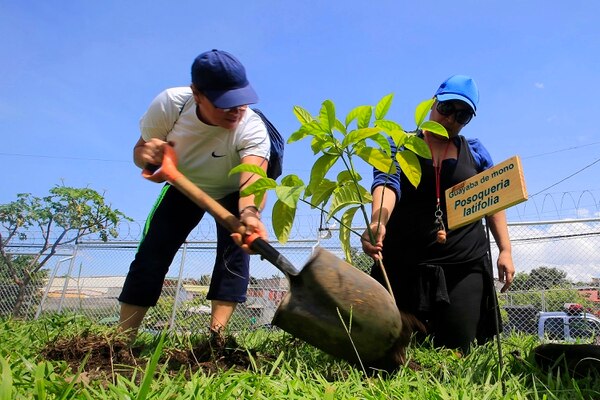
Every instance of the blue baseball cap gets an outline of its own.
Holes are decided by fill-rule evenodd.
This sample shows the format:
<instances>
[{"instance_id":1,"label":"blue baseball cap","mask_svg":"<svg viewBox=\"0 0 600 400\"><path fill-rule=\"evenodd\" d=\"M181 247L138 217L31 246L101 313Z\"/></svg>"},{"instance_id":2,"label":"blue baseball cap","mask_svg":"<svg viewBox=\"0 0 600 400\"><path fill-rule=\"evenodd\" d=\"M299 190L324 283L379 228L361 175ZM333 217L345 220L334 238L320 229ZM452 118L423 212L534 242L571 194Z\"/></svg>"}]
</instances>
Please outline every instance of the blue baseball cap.
<instances>
[{"instance_id":1,"label":"blue baseball cap","mask_svg":"<svg viewBox=\"0 0 600 400\"><path fill-rule=\"evenodd\" d=\"M468 76L462 75L453 75L441 84L434 95L438 101L460 100L468 104L472 109L474 113L479 100L479 92L476 84L474 80Z\"/></svg>"},{"instance_id":2,"label":"blue baseball cap","mask_svg":"<svg viewBox=\"0 0 600 400\"><path fill-rule=\"evenodd\" d=\"M230 108L254 103L258 102L258 96L250 84L246 76L246 72L244 67L239 60L229 53L221 50L212 49L199 55L194 61L191 68L192 82L196 88L206 96L216 108Z\"/></svg>"}]
</instances>

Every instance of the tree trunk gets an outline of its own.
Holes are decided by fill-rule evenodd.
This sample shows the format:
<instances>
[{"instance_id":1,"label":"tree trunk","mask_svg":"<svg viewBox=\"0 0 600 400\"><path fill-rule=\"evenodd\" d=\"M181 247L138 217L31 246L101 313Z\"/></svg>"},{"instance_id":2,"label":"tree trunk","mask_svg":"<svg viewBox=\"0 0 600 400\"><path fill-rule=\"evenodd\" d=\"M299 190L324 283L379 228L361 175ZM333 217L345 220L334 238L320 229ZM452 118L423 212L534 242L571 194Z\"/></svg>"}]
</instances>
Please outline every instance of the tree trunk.
<instances>
[{"instance_id":1,"label":"tree trunk","mask_svg":"<svg viewBox=\"0 0 600 400\"><path fill-rule=\"evenodd\" d=\"M21 317L21 310L25 301L26 291L30 281L29 279L25 279L21 282L17 282L18 292L13 309L12 315L15 319Z\"/></svg>"}]
</instances>

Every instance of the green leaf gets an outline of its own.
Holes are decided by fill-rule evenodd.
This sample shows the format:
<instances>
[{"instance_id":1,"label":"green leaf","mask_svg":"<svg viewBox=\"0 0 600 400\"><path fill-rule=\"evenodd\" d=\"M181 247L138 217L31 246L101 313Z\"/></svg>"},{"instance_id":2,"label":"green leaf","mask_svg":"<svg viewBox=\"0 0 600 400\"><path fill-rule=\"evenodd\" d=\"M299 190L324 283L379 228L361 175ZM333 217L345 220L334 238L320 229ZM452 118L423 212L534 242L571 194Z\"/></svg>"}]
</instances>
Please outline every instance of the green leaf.
<instances>
[{"instance_id":1,"label":"green leaf","mask_svg":"<svg viewBox=\"0 0 600 400\"><path fill-rule=\"evenodd\" d=\"M288 138L287 143L290 144L300 140L308 136L315 136L319 137L327 135L326 133L317 121L311 121L310 123L306 123L300 127L298 131L295 132Z\"/></svg>"},{"instance_id":2,"label":"green leaf","mask_svg":"<svg viewBox=\"0 0 600 400\"><path fill-rule=\"evenodd\" d=\"M371 110L371 106L363 105L364 106L360 106L356 107L349 112L346 117L345 121L345 125L348 126L363 113L366 112L366 109Z\"/></svg>"},{"instance_id":3,"label":"green leaf","mask_svg":"<svg viewBox=\"0 0 600 400\"><path fill-rule=\"evenodd\" d=\"M420 127L430 110L435 100L434 98L423 101L416 108L414 118L415 116L415 122L417 127Z\"/></svg>"},{"instance_id":4,"label":"green leaf","mask_svg":"<svg viewBox=\"0 0 600 400\"><path fill-rule=\"evenodd\" d=\"M367 204L372 201L372 197L366 189L360 185L358 185L358 191L355 185L345 185L342 187L337 187L333 192L333 198L328 215L328 219L333 217L337 212L346 207L355 204Z\"/></svg>"},{"instance_id":5,"label":"green leaf","mask_svg":"<svg viewBox=\"0 0 600 400\"><path fill-rule=\"evenodd\" d=\"M302 193L304 186L276 186L275 190L278 200L282 202L291 208L297 208L297 203Z\"/></svg>"},{"instance_id":6,"label":"green leaf","mask_svg":"<svg viewBox=\"0 0 600 400\"><path fill-rule=\"evenodd\" d=\"M421 168L417 156L413 152L408 150L404 150L397 153L396 158L400 166L402 171L409 180L412 185L416 188L419 184L421 179Z\"/></svg>"},{"instance_id":7,"label":"green leaf","mask_svg":"<svg viewBox=\"0 0 600 400\"><path fill-rule=\"evenodd\" d=\"M317 185L314 190L314 193L312 193L311 202L313 208L323 206L328 202L333 191L337 187L337 183L327 179L323 179L320 185Z\"/></svg>"},{"instance_id":8,"label":"green leaf","mask_svg":"<svg viewBox=\"0 0 600 400\"><path fill-rule=\"evenodd\" d=\"M357 120L357 128L362 129L360 128L365 128L369 127L372 115L372 107L370 106L362 106L361 111L358 115Z\"/></svg>"},{"instance_id":9,"label":"green leaf","mask_svg":"<svg viewBox=\"0 0 600 400\"><path fill-rule=\"evenodd\" d=\"M335 138L328 136L315 136L311 142L311 148L314 154L321 152L325 152L332 148L335 148L336 142Z\"/></svg>"},{"instance_id":10,"label":"green leaf","mask_svg":"<svg viewBox=\"0 0 600 400\"><path fill-rule=\"evenodd\" d=\"M157 346L152 355L150 360L147 365L141 385L138 393L135 400L145 400L150 393L150 387L154 377L162 351L167 333L167 331L163 330L160 335L159 340Z\"/></svg>"},{"instance_id":11,"label":"green leaf","mask_svg":"<svg viewBox=\"0 0 600 400\"><path fill-rule=\"evenodd\" d=\"M390 107L394 96L393 93L392 93L383 97L377 104L375 108L375 120L379 120L383 119L389 110Z\"/></svg>"},{"instance_id":12,"label":"green leaf","mask_svg":"<svg viewBox=\"0 0 600 400\"><path fill-rule=\"evenodd\" d=\"M257 193L263 193L267 190L273 189L277 187L276 181L270 178L260 178L240 191L240 197L244 197L252 194L257 195Z\"/></svg>"},{"instance_id":13,"label":"green leaf","mask_svg":"<svg viewBox=\"0 0 600 400\"><path fill-rule=\"evenodd\" d=\"M308 187L310 191L314 193L316 187L320 184L327 173L336 162L340 156L334 155L324 154L315 162L313 166L311 171L311 175Z\"/></svg>"},{"instance_id":14,"label":"green leaf","mask_svg":"<svg viewBox=\"0 0 600 400\"><path fill-rule=\"evenodd\" d=\"M336 129L340 132L345 136L347 134L347 130L343 123L339 120L337 119L335 120L334 129Z\"/></svg>"},{"instance_id":15,"label":"green leaf","mask_svg":"<svg viewBox=\"0 0 600 400\"><path fill-rule=\"evenodd\" d=\"M4 357L0 356L0 362L2 382L0 384L0 400L9 400L13 399L12 394L14 391L12 373L10 366L8 362Z\"/></svg>"},{"instance_id":16,"label":"green leaf","mask_svg":"<svg viewBox=\"0 0 600 400\"><path fill-rule=\"evenodd\" d=\"M387 173L396 173L396 168L394 164L394 160L387 154L381 150L370 147L364 147L357 152L357 155L367 163L380 171Z\"/></svg>"},{"instance_id":17,"label":"green leaf","mask_svg":"<svg viewBox=\"0 0 600 400\"><path fill-rule=\"evenodd\" d=\"M335 106L331 100L325 100L322 104L320 111L319 118L321 125L327 132L331 132L335 124L336 119L335 116Z\"/></svg>"},{"instance_id":18,"label":"green leaf","mask_svg":"<svg viewBox=\"0 0 600 400\"><path fill-rule=\"evenodd\" d=\"M35 373L34 377L35 381L34 387L35 397L38 400L46 400L47 396L45 384L46 381L45 376L46 372L46 368L47 362L39 362L35 369ZM48 370L52 370L51 368Z\"/></svg>"},{"instance_id":19,"label":"green leaf","mask_svg":"<svg viewBox=\"0 0 600 400\"><path fill-rule=\"evenodd\" d=\"M371 137L368 139L374 141L386 154L391 155L391 148L390 143L387 136L381 133L378 133L380 134Z\"/></svg>"},{"instance_id":20,"label":"green leaf","mask_svg":"<svg viewBox=\"0 0 600 400\"><path fill-rule=\"evenodd\" d=\"M247 164L243 163L245 164L240 164L237 166L231 169L228 175L230 177L235 174L238 174L242 172L247 172L259 175L264 178L268 177L267 176L266 173L262 168L257 165L251 164Z\"/></svg>"},{"instance_id":21,"label":"green leaf","mask_svg":"<svg viewBox=\"0 0 600 400\"><path fill-rule=\"evenodd\" d=\"M394 130L389 133L390 136L398 149L404 145L408 137L408 135L405 131L401 130Z\"/></svg>"},{"instance_id":22,"label":"green leaf","mask_svg":"<svg viewBox=\"0 0 600 400\"><path fill-rule=\"evenodd\" d=\"M356 211L360 209L360 207L351 207L346 210L342 216L339 237L347 262L351 263L351 253L350 238L352 223Z\"/></svg>"},{"instance_id":23,"label":"green leaf","mask_svg":"<svg viewBox=\"0 0 600 400\"><path fill-rule=\"evenodd\" d=\"M387 120L376 120L374 124L374 126L381 128L388 132L396 130L403 130L402 126L399 124L393 121Z\"/></svg>"},{"instance_id":24,"label":"green leaf","mask_svg":"<svg viewBox=\"0 0 600 400\"><path fill-rule=\"evenodd\" d=\"M358 172L356 171L355 171L344 170L337 174L337 181L338 185L342 185L346 182L358 182L362 180L362 178Z\"/></svg>"},{"instance_id":25,"label":"green leaf","mask_svg":"<svg viewBox=\"0 0 600 400\"><path fill-rule=\"evenodd\" d=\"M291 175L284 176L281 180L281 185L288 186L303 186L304 182L298 176L294 174L289 174Z\"/></svg>"},{"instance_id":26,"label":"green leaf","mask_svg":"<svg viewBox=\"0 0 600 400\"><path fill-rule=\"evenodd\" d=\"M431 158L431 152L429 147L425 141L421 138L413 134L409 134L404 144L405 148L424 158Z\"/></svg>"},{"instance_id":27,"label":"green leaf","mask_svg":"<svg viewBox=\"0 0 600 400\"><path fill-rule=\"evenodd\" d=\"M313 121L314 119L310 113L306 110L303 108L299 106L294 106L293 108L293 112L296 117L301 124L305 124Z\"/></svg>"},{"instance_id":28,"label":"green leaf","mask_svg":"<svg viewBox=\"0 0 600 400\"><path fill-rule=\"evenodd\" d=\"M288 241L292 226L295 218L296 208L292 208L288 206L283 202L278 200L274 203L272 214L272 224L274 232L278 240L281 244L285 244Z\"/></svg>"},{"instance_id":29,"label":"green leaf","mask_svg":"<svg viewBox=\"0 0 600 400\"><path fill-rule=\"evenodd\" d=\"M425 130L432 133L448 138L448 134L447 131L444 126L443 126L437 122L429 120L430 121L426 121L421 124L420 129Z\"/></svg>"},{"instance_id":30,"label":"green leaf","mask_svg":"<svg viewBox=\"0 0 600 400\"><path fill-rule=\"evenodd\" d=\"M273 189L277 186L276 182L270 178L261 178L247 187L240 191L240 196L245 197L243 196L254 195L254 203L258 208L263 200L267 190Z\"/></svg>"},{"instance_id":31,"label":"green leaf","mask_svg":"<svg viewBox=\"0 0 600 400\"><path fill-rule=\"evenodd\" d=\"M350 145L354 144L360 141L374 136L378 134L382 129L373 127L371 128L365 128L354 130L348 133L344 138L342 142L341 147L345 148Z\"/></svg>"}]
</instances>

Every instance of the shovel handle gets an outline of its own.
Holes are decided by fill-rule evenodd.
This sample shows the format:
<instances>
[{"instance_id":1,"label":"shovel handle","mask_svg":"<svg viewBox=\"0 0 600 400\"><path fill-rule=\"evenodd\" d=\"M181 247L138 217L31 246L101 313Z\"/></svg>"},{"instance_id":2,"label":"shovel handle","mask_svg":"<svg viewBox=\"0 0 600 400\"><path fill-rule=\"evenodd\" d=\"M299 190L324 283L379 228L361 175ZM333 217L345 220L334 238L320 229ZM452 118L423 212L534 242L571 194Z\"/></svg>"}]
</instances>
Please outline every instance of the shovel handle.
<instances>
[{"instance_id":1,"label":"shovel handle","mask_svg":"<svg viewBox=\"0 0 600 400\"><path fill-rule=\"evenodd\" d=\"M298 275L300 271L295 268L289 261L268 243L255 233L247 235L245 226L231 213L215 200L184 176L181 172L177 170L177 160L175 151L171 145L165 144L163 147L163 157L162 164L155 170L153 166L147 167L142 171L142 176L147 179L158 183L166 181L177 189L201 208L205 210L221 225L232 233L240 233L244 239L244 243L248 245L253 251L259 254L284 273L292 275Z\"/></svg>"}]
</instances>

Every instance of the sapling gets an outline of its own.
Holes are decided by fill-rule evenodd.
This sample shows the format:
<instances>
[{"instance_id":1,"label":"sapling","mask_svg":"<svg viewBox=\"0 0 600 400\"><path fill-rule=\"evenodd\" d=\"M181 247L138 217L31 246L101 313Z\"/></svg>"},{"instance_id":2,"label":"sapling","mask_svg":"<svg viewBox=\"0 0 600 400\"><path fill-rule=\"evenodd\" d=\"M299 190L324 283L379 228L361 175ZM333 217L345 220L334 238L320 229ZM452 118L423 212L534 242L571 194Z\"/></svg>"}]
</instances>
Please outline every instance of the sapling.
<instances>
[{"instance_id":1,"label":"sapling","mask_svg":"<svg viewBox=\"0 0 600 400\"><path fill-rule=\"evenodd\" d=\"M263 170L255 166L243 164L232 169L230 174L246 171L260 174L260 178L241 192L242 196L253 194L257 197L255 202L259 205L267 190L274 190L277 198L272 209L272 221L274 233L280 243L286 243L295 219L298 201L327 213L326 221L334 220L340 223L339 239L347 261L351 261L350 233L362 235L352 229L352 222L359 211L368 229L372 243L376 234L369 225L370 220L366 206L373 201L371 194L362 184L363 179L357 171L356 162L364 162L385 173L395 174L398 166L411 184L417 187L421 179L421 168L417 157L432 158L428 144L415 133L422 129L448 138L447 130L437 122L425 120L435 100L427 99L417 106L414 115L416 131L406 132L399 123L385 118L393 101L393 94L387 94L375 106L365 105L356 107L349 112L343 122L336 117L335 104L330 100L325 100L321 105L318 115L313 116L304 108L296 105L292 111L302 126L288 138L288 144L309 138L312 151L317 158L312 167L308 184L295 174L283 176L279 184L267 177ZM334 180L327 177L335 171L334 166L341 166ZM392 152L391 142L399 151Z\"/></svg>"}]
</instances>

